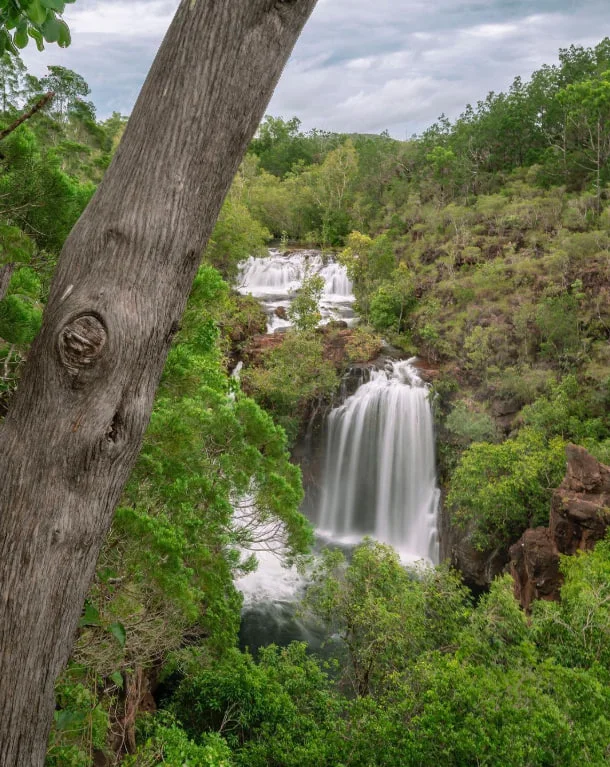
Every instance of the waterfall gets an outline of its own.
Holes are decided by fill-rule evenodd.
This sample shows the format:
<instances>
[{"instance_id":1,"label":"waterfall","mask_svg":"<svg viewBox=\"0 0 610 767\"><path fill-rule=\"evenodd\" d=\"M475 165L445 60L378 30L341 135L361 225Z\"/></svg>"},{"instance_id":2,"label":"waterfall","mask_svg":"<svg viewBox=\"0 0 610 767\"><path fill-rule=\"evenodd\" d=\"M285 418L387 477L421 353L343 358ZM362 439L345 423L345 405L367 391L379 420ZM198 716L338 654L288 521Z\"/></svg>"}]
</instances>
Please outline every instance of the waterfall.
<instances>
[{"instance_id":1,"label":"waterfall","mask_svg":"<svg viewBox=\"0 0 610 767\"><path fill-rule=\"evenodd\" d=\"M316 551L323 544L353 547L366 535L393 545L405 563L422 562L435 565L439 560L437 518L440 493L436 482L433 420L426 386L419 378L412 361L394 361L381 370L360 369L360 374L343 382L343 404L329 412L326 424L326 444L320 462L315 458L304 510L316 528ZM352 287L344 267L316 251L297 251L286 254L271 249L267 258L249 258L241 264L238 291L258 297L268 316L268 333L291 327L286 311L307 272L322 275L325 285L320 303L322 323L339 318L352 325L359 321L353 310ZM316 648L323 639L306 619L298 614L297 603L308 582L307 575L283 566L274 550L257 551L259 569L238 579L235 584L245 597L240 641L253 649L272 640L284 644L295 638L304 639ZM235 511L239 520L239 502ZM239 365L233 375L239 376Z\"/></svg>"},{"instance_id":2,"label":"waterfall","mask_svg":"<svg viewBox=\"0 0 610 767\"><path fill-rule=\"evenodd\" d=\"M424 560L433 564L438 562L437 514L440 494L436 480L433 419L427 389L417 375L411 360L388 363L387 369L372 371L370 379L340 406L331 411L327 424L327 439L321 503L317 523L320 535L336 542L355 543L366 534L395 547L406 561Z\"/></svg>"},{"instance_id":3,"label":"waterfall","mask_svg":"<svg viewBox=\"0 0 610 767\"><path fill-rule=\"evenodd\" d=\"M357 320L352 308L354 300L351 283L348 278L345 268L331 259L324 259L319 251L301 250L283 254L271 248L268 256L263 258L251 257L241 263L239 272L238 285L239 292L252 295L260 299L268 315L268 329L270 333L290 327L290 322L283 310L287 310L295 293L299 289L306 274L318 274L324 279L324 287L319 307L323 325L333 319L341 319L353 325Z\"/></svg>"},{"instance_id":4,"label":"waterfall","mask_svg":"<svg viewBox=\"0 0 610 767\"><path fill-rule=\"evenodd\" d=\"M304 252L298 252L291 256L283 256L276 251L270 249L269 256L264 258L250 257L240 265L239 284L239 290L257 296L286 296L298 288L304 276L306 261ZM320 259L318 254L316 260Z\"/></svg>"},{"instance_id":5,"label":"waterfall","mask_svg":"<svg viewBox=\"0 0 610 767\"><path fill-rule=\"evenodd\" d=\"M338 299L353 299L352 292L352 285L343 266L334 262L331 262L319 270L319 274L323 277L325 284L323 295L329 298L334 295Z\"/></svg>"}]
</instances>

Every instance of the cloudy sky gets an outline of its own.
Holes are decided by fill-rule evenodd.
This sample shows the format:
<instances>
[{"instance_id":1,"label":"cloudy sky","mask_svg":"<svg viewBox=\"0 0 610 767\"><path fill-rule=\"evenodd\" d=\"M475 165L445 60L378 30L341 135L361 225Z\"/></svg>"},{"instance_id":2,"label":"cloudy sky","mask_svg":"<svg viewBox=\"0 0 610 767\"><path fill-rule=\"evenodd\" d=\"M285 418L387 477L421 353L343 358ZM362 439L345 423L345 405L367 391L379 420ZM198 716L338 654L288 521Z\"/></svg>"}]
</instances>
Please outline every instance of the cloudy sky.
<instances>
[{"instance_id":1,"label":"cloudy sky","mask_svg":"<svg viewBox=\"0 0 610 767\"><path fill-rule=\"evenodd\" d=\"M558 49L572 43L589 46L610 35L610 3L606 0L320 0L300 39L268 109L269 114L286 117L299 116L304 127L353 132L379 132L385 129L402 139L428 126L442 112L453 118L469 103L484 97L488 91L505 89L516 75L527 77L536 67L556 60ZM51 45L44 54L29 49L24 57L31 70L42 75L47 64L60 64L76 70L88 80L100 118L116 111L128 114L179 0L79 0L68 6L65 16L72 30L73 44L65 51Z\"/></svg>"}]
</instances>

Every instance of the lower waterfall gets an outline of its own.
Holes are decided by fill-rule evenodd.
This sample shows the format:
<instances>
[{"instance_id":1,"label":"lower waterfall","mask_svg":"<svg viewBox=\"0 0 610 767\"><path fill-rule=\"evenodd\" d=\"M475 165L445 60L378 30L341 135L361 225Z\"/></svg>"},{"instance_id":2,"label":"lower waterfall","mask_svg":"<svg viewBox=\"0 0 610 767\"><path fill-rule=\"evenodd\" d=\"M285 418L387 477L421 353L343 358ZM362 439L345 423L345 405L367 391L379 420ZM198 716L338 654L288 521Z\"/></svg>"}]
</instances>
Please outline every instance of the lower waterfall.
<instances>
[{"instance_id":1,"label":"lower waterfall","mask_svg":"<svg viewBox=\"0 0 610 767\"><path fill-rule=\"evenodd\" d=\"M332 410L328 417L324 475L322 480L320 509L316 523L320 536L332 542L355 543L366 535L392 545L405 561L423 560L434 565L439 560L437 518L440 493L436 479L433 417L428 397L428 390L418 376L412 360L389 362L386 369L370 371L370 380L362 385L339 407Z\"/></svg>"}]
</instances>

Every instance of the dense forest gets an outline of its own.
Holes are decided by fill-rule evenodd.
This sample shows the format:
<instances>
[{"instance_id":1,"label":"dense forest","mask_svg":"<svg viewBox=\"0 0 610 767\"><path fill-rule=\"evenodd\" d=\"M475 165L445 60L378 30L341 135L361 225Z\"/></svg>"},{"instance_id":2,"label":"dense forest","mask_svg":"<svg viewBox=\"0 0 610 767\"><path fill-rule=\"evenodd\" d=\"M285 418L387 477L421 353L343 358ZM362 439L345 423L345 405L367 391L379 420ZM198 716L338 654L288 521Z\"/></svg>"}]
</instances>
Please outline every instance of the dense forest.
<instances>
[{"instance_id":1,"label":"dense forest","mask_svg":"<svg viewBox=\"0 0 610 767\"><path fill-rule=\"evenodd\" d=\"M47 759L49 767L106 765L190 767L480 765L507 767L606 764L610 759L610 544L604 540L588 552L561 558L561 601L535 601L526 612L514 597L512 578L500 569L483 584L446 548L453 565L410 571L390 546L366 539L347 557L333 549L312 558L313 528L299 510L303 496L301 472L289 453L314 410L331 402L347 366L376 357L383 338L407 355L418 355L430 372L446 536L467 541L474 558L508 551L526 529L547 523L552 493L564 479L566 444L580 445L605 465L610 457L610 39L591 49L571 47L525 82L518 78L506 93L490 94L453 122L444 118L408 142L372 135L302 132L298 119L265 118L224 203L168 360L145 444L114 520L82 617L70 664L57 683L57 704ZM126 117L97 120L86 82L73 71L53 66L42 80L29 75L16 55L0 59L0 122L7 127L49 90L56 94L51 103L2 140L0 151L0 328L0 418L5 414L40 322L53 269L65 239L99 183L125 128ZM264 252L271 241L284 250L303 245L336 255L352 279L361 324L350 335L344 360L332 360L327 351L337 328L316 329L320 284L307 279L290 309L294 326L274 345L253 356L250 344L267 322L258 302L233 290L241 261ZM301 609L326 637L321 657L301 642L249 651L238 643L242 599L234 580L256 568L256 550L269 549L309 572L309 584ZM246 362L240 380L229 375L238 360Z\"/></svg>"}]
</instances>

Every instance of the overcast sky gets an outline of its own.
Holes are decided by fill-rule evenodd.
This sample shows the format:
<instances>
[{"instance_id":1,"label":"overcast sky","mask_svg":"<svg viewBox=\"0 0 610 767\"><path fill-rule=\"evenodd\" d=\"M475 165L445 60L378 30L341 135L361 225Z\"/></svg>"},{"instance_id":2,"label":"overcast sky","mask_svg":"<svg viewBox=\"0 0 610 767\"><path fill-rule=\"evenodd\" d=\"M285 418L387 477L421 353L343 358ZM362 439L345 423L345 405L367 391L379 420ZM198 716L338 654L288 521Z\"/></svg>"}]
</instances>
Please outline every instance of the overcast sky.
<instances>
[{"instance_id":1,"label":"overcast sky","mask_svg":"<svg viewBox=\"0 0 610 767\"><path fill-rule=\"evenodd\" d=\"M386 129L397 138L405 138L432 123L441 112L455 118L468 102L474 103L492 90L504 90L517 74L526 77L542 64L556 61L558 49L572 43L589 46L610 35L610 2L606 0L320 0L300 39L267 111L282 117L299 116L305 129L315 128L351 132L380 132ZM65 17L71 27L73 43L66 51L50 45L43 54L27 49L24 58L31 71L42 75L47 64L62 64L82 74L89 83L101 119L116 111L128 114L179 0L79 0L68 6Z\"/></svg>"}]
</instances>

